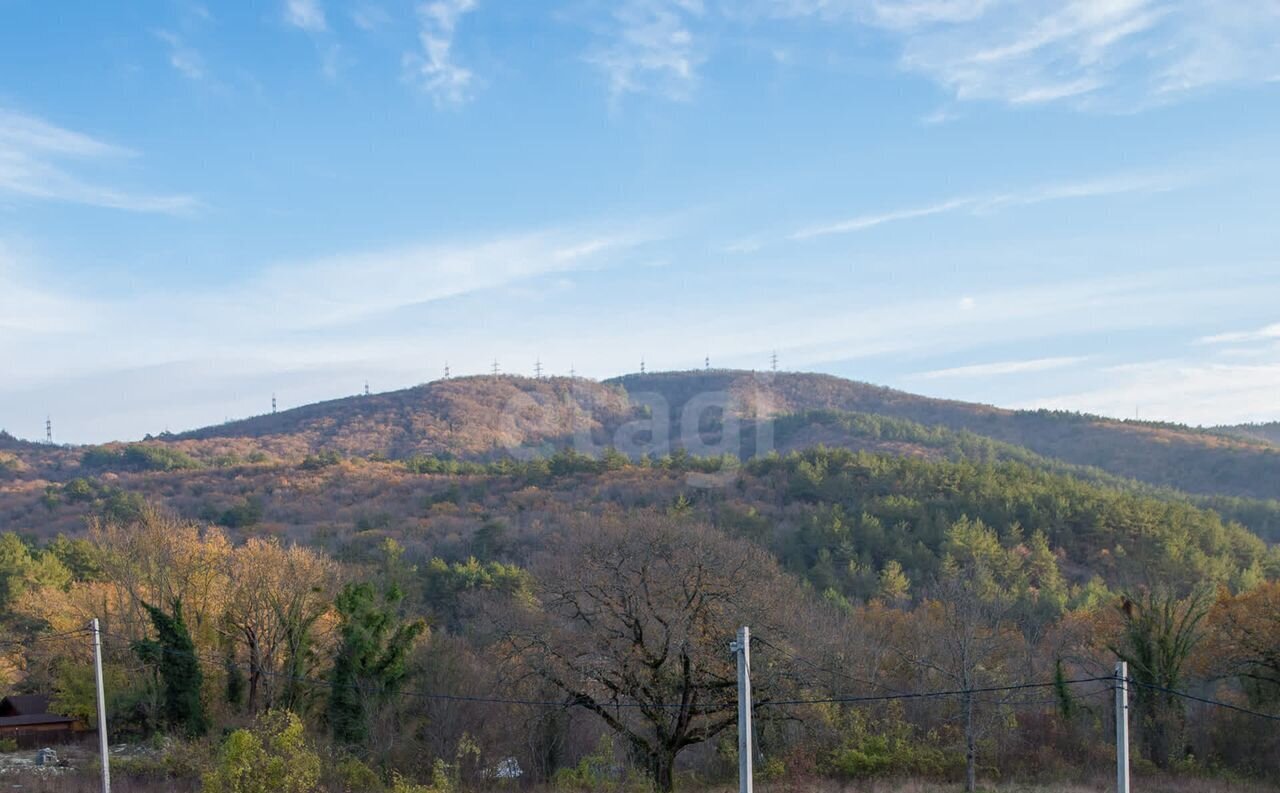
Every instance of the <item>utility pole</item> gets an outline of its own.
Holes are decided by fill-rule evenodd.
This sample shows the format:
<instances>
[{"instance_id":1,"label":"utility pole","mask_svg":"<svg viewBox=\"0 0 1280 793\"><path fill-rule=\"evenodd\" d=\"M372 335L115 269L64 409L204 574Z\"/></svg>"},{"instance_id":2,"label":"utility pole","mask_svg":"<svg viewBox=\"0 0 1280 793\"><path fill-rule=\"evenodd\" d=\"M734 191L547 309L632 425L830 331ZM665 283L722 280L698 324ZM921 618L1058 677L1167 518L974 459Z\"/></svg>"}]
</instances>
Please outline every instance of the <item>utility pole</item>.
<instances>
[{"instance_id":1,"label":"utility pole","mask_svg":"<svg viewBox=\"0 0 1280 793\"><path fill-rule=\"evenodd\" d=\"M752 704L750 682L750 642L749 627L743 626L737 634L737 640L730 644L730 649L736 653L737 663L738 697L738 749L739 771L739 793L753 793Z\"/></svg>"},{"instance_id":2,"label":"utility pole","mask_svg":"<svg viewBox=\"0 0 1280 793\"><path fill-rule=\"evenodd\" d=\"M1130 785L1128 722L1128 697L1127 662L1118 661L1115 668L1116 751L1117 763L1117 793L1129 793Z\"/></svg>"},{"instance_id":3,"label":"utility pole","mask_svg":"<svg viewBox=\"0 0 1280 793\"><path fill-rule=\"evenodd\" d=\"M109 747L107 728L102 663L101 638L98 618L94 618L91 623L92 638L94 657L99 743L101 762L101 775L102 793L110 793Z\"/></svg>"}]
</instances>

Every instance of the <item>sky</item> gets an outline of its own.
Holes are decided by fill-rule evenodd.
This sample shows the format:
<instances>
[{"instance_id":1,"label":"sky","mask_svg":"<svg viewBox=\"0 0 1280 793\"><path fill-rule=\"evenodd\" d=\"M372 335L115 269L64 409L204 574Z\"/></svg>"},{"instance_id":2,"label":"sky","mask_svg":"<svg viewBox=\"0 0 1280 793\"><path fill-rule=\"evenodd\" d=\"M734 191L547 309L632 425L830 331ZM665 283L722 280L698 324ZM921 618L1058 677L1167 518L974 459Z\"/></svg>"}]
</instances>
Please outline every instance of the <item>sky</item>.
<instances>
[{"instance_id":1,"label":"sky","mask_svg":"<svg viewBox=\"0 0 1280 793\"><path fill-rule=\"evenodd\" d=\"M282 408L373 390L491 371L608 377L640 369L752 368L820 371L940 397L1210 425L1280 419L1280 1L1254 0L502 0L57 3L0 0L0 428L24 437L78 443L137 438L268 412L273 393Z\"/></svg>"}]
</instances>

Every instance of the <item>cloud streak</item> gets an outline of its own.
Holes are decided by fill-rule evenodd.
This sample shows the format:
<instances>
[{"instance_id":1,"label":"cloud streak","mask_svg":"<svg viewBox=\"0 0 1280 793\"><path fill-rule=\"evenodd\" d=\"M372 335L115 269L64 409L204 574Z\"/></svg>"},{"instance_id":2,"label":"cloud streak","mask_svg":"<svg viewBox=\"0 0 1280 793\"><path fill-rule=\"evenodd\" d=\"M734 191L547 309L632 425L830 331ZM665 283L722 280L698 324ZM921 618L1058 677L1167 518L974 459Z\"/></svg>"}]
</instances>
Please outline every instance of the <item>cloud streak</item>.
<instances>
[{"instance_id":1,"label":"cloud streak","mask_svg":"<svg viewBox=\"0 0 1280 793\"><path fill-rule=\"evenodd\" d=\"M1211 345L1245 343L1264 341L1270 341L1280 339L1280 323L1274 323L1258 329L1247 331L1230 332L1203 337L1197 340L1198 343Z\"/></svg>"},{"instance_id":2,"label":"cloud streak","mask_svg":"<svg viewBox=\"0 0 1280 793\"><path fill-rule=\"evenodd\" d=\"M1074 366L1089 360L1088 356L1068 356L1066 357L1051 357L1023 360L1003 361L942 369L918 373L911 377L922 379L976 378L1042 372Z\"/></svg>"},{"instance_id":3,"label":"cloud streak","mask_svg":"<svg viewBox=\"0 0 1280 793\"><path fill-rule=\"evenodd\" d=\"M1276 420L1276 394L1280 389L1280 362L1246 364L1176 359L1135 364L1108 373L1103 386L1029 401L1018 407L1075 410L1109 416L1132 416L1136 408L1142 418L1182 422L1194 425L1214 425Z\"/></svg>"},{"instance_id":4,"label":"cloud streak","mask_svg":"<svg viewBox=\"0 0 1280 793\"><path fill-rule=\"evenodd\" d=\"M1273 2L1224 3L1211 0L886 0L764 0L772 15L790 18L814 17L877 28L900 47L900 67L938 83L957 100L985 100L1021 105L1067 102L1081 107L1123 111L1174 100L1186 93L1213 85L1265 82L1280 72L1280 51L1273 44L1280 36L1280 6Z\"/></svg>"},{"instance_id":5,"label":"cloud streak","mask_svg":"<svg viewBox=\"0 0 1280 793\"><path fill-rule=\"evenodd\" d=\"M193 196L183 195L139 193L107 186L86 180L68 171L61 161L76 160L86 163L133 158L137 155L130 150L100 141L85 134L62 128L36 117L0 109L0 192L31 199L66 202L145 213L180 214L190 212L200 205Z\"/></svg>"},{"instance_id":6,"label":"cloud streak","mask_svg":"<svg viewBox=\"0 0 1280 793\"><path fill-rule=\"evenodd\" d=\"M962 196L924 206L856 216L845 220L802 228L789 235L792 240L803 240L826 236L864 231L886 224L960 212L976 215L991 214L1005 209L1029 206L1053 201L1111 196L1132 193L1151 193L1168 191L1177 188L1185 179L1181 177L1163 176L1123 175L1119 176L1044 185L1020 191Z\"/></svg>"},{"instance_id":7,"label":"cloud streak","mask_svg":"<svg viewBox=\"0 0 1280 793\"><path fill-rule=\"evenodd\" d=\"M418 6L420 52L405 54L403 61L407 78L434 99L437 105L457 105L469 100L475 83L475 76L471 70L457 63L454 58L454 45L457 28L462 18L476 9L476 0L435 0Z\"/></svg>"}]
</instances>

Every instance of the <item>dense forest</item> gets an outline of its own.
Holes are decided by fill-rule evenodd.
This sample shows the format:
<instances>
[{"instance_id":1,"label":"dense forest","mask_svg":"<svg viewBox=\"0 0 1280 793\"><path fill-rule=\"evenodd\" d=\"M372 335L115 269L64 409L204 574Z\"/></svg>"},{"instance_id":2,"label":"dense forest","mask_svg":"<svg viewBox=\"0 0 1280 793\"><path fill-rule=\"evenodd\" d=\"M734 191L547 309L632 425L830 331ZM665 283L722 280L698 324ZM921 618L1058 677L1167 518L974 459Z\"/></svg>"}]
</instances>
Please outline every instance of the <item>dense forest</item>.
<instances>
[{"instance_id":1,"label":"dense forest","mask_svg":"<svg viewBox=\"0 0 1280 793\"><path fill-rule=\"evenodd\" d=\"M637 384L606 385L609 407L586 427L599 448L586 455L561 442L555 425L445 415L445 433L468 438L466 449L429 452L432 441L353 450L317 441L316 409L253 436L243 426L129 444L55 448L0 439L0 692L52 693L58 711L90 722L95 712L88 620L101 619L116 776L158 790L451 791L537 786L566 790L692 789L733 783L736 771L736 676L728 644L741 624L752 627L758 780L791 790L898 777L970 786L1004 780L1099 782L1111 763L1113 663L1127 660L1133 682L1135 772L1150 780L1275 779L1280 735L1264 717L1280 711L1280 551L1273 545L1275 504L1230 492L1189 495L1147 478L1052 456L974 430L832 407L781 412L770 425L775 451L694 455L679 445L661 455L631 455L606 444L637 413L618 400ZM498 386L465 397L475 411L523 384L505 377ZM506 428L516 452L496 454L483 428ZM366 428L334 418L325 437L362 438ZM743 409L741 439L758 438L760 414ZM732 429L721 411L697 429L723 435ZM1248 445L1249 466L1271 453ZM691 399L696 377L671 402Z\"/></svg>"}]
</instances>

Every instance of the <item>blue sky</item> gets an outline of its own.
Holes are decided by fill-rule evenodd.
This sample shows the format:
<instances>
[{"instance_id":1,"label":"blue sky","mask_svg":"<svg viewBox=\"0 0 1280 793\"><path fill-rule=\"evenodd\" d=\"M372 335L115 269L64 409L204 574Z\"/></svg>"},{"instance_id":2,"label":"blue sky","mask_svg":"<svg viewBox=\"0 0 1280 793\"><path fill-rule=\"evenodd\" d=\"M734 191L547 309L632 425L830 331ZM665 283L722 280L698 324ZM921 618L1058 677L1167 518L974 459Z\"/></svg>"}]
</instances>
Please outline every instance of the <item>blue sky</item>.
<instances>
[{"instance_id":1,"label":"blue sky","mask_svg":"<svg viewBox=\"0 0 1280 793\"><path fill-rule=\"evenodd\" d=\"M783 368L824 371L923 393L1021 407L1043 406L1207 424L1280 418L1280 6L1271 1L1039 0L460 0L336 2L61 4L0 0L0 428L36 439L52 415L57 441L92 442L188 428L267 411L273 392L285 407L372 389L384 391L454 374L534 370L595 376L702 365L765 368L774 349Z\"/></svg>"}]
</instances>

